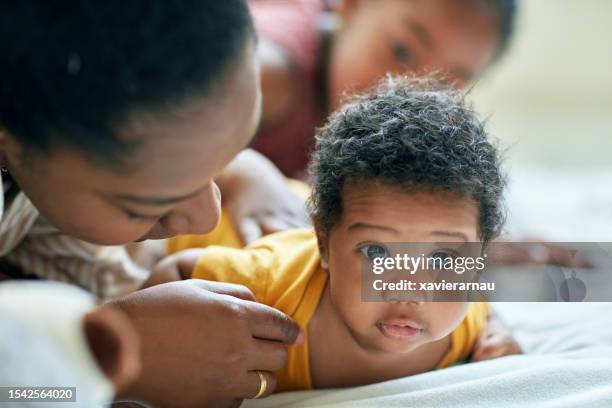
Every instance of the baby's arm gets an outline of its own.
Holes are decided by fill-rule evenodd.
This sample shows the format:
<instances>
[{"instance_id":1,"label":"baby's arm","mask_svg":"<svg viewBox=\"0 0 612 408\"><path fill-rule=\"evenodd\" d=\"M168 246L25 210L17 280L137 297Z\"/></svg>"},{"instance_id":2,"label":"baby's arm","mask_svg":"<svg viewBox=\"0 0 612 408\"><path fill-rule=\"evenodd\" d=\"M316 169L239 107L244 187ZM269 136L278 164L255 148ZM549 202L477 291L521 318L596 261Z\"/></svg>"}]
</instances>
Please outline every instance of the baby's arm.
<instances>
[{"instance_id":1,"label":"baby's arm","mask_svg":"<svg viewBox=\"0 0 612 408\"><path fill-rule=\"evenodd\" d=\"M142 287L148 287L164 283L186 279L190 279L197 262L204 250L199 248L189 249L178 252L163 259L152 269L151 275Z\"/></svg>"},{"instance_id":2,"label":"baby's arm","mask_svg":"<svg viewBox=\"0 0 612 408\"><path fill-rule=\"evenodd\" d=\"M472 354L471 361L474 362L486 360L514 354L521 354L522 350L512 335L511 331L495 313L492 309L489 309L489 314L487 318L487 325L485 329L478 338L474 347Z\"/></svg>"}]
</instances>

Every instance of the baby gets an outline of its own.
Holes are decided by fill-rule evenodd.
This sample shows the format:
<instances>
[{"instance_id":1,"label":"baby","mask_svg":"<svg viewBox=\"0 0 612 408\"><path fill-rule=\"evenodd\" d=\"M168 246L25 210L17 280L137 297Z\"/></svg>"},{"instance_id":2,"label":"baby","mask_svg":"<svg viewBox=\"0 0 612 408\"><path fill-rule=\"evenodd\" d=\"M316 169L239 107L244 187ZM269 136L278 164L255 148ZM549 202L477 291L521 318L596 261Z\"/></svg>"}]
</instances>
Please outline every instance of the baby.
<instances>
[{"instance_id":1,"label":"baby","mask_svg":"<svg viewBox=\"0 0 612 408\"><path fill-rule=\"evenodd\" d=\"M487 348L481 345L489 316L486 303L404 301L362 302L361 274L363 262L371 262L371 254L379 254L385 243L396 242L410 243L479 242L484 246L499 234L503 221L502 197L504 182L496 150L487 139L483 124L465 102L463 94L429 80L390 77L374 89L351 100L335 113L318 133L316 147L309 167L314 185L309 207L315 230L293 230L270 235L242 249L214 246L203 249L187 249L171 255L158 265L156 275L169 278L195 278L236 283L248 286L258 301L286 312L301 326L305 334L303 343L290 349L286 366L277 375L277 391L362 385L405 376L445 367L470 359L477 360L519 352L518 346L508 336ZM193 246L185 238L175 250ZM489 330L486 338L498 336Z\"/></svg>"}]
</instances>

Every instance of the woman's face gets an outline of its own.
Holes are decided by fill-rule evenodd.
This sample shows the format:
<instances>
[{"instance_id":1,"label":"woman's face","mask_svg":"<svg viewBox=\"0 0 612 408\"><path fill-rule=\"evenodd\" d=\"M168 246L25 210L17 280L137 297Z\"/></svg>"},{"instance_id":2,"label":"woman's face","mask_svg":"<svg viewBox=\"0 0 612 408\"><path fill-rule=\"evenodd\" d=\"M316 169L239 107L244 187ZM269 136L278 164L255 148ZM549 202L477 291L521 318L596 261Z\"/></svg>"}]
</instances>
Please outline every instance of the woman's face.
<instances>
[{"instance_id":1,"label":"woman's face","mask_svg":"<svg viewBox=\"0 0 612 408\"><path fill-rule=\"evenodd\" d=\"M339 107L343 91L361 91L372 86L387 73L413 73L419 75L435 70L444 72L458 87L463 87L481 74L494 57L499 39L499 20L495 12L478 0L343 0L339 10L344 25L334 36L329 65L329 94L330 108L334 110Z\"/></svg>"},{"instance_id":2,"label":"woman's face","mask_svg":"<svg viewBox=\"0 0 612 408\"><path fill-rule=\"evenodd\" d=\"M60 231L90 242L109 245L126 243L138 240L163 238L179 234L206 233L215 227L219 219L221 197L214 179L234 156L249 143L255 132L260 118L261 102L259 83L259 71L252 45L226 81L226 85L207 99L195 100L166 115L134 114L120 130L120 137L141 143L125 157L126 168L122 170L107 168L91 162L85 154L71 149L57 149L44 157L40 154L22 155L22 147L13 139L5 136L1 145L11 175L44 217Z\"/></svg>"}]
</instances>

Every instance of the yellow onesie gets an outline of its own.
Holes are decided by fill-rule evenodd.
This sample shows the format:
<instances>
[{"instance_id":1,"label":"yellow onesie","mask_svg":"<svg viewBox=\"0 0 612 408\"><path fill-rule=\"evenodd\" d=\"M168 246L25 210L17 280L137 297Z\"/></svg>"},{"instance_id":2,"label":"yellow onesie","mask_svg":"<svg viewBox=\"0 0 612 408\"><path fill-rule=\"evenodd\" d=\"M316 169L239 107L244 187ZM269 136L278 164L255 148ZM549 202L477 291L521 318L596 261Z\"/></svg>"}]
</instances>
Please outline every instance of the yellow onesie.
<instances>
[{"instance_id":1,"label":"yellow onesie","mask_svg":"<svg viewBox=\"0 0 612 408\"><path fill-rule=\"evenodd\" d=\"M277 372L277 392L295 390L313 389L309 367L307 326L315 311L326 284L327 274L320 266L320 257L315 236L313 230L299 229L269 235L242 249L214 246L208 247L197 263L191 277L242 284L251 289L258 301L278 309L291 316L306 334L303 345L289 348L287 365ZM442 368L466 360L480 331L485 327L488 311L487 303L472 303L464 320L451 334L451 347L436 368ZM174 251L194 247L193 241L183 237L180 242L173 242L169 247Z\"/></svg>"}]
</instances>

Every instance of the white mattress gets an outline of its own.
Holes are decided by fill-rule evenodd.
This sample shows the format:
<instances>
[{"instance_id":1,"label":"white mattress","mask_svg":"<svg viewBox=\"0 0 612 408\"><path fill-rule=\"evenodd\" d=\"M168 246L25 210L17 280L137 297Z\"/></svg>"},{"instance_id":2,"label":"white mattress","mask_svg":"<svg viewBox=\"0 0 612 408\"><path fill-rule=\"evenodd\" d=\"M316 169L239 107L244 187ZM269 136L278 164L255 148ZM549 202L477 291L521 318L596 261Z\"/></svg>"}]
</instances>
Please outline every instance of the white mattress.
<instances>
[{"instance_id":1,"label":"white mattress","mask_svg":"<svg viewBox=\"0 0 612 408\"><path fill-rule=\"evenodd\" d=\"M515 335L526 351L526 355L506 357L484 362L464 365L362 387L338 390L320 390L279 394L264 400L246 401L243 406L251 408L259 407L476 407L527 408L612 407L612 303L499 303L494 306L504 320L515 330Z\"/></svg>"}]
</instances>

